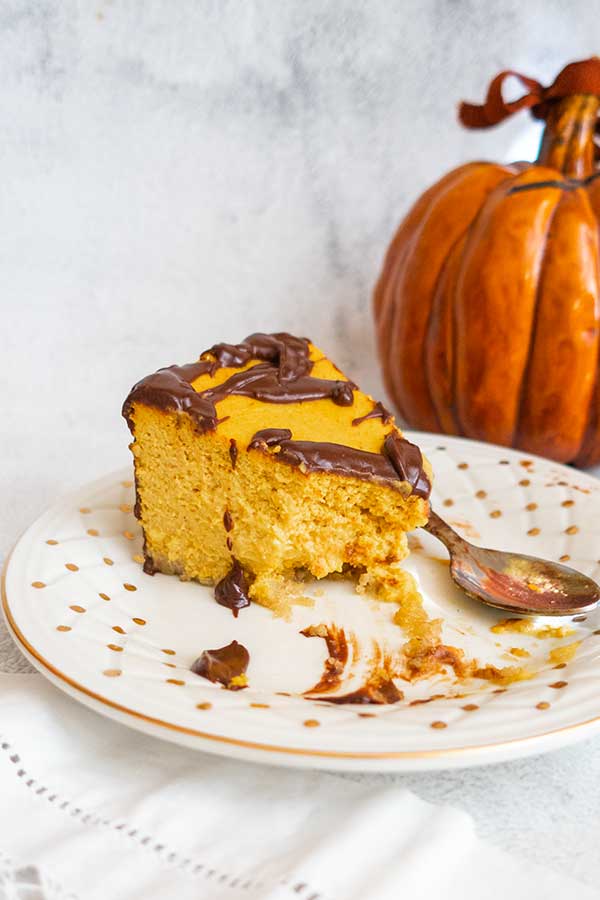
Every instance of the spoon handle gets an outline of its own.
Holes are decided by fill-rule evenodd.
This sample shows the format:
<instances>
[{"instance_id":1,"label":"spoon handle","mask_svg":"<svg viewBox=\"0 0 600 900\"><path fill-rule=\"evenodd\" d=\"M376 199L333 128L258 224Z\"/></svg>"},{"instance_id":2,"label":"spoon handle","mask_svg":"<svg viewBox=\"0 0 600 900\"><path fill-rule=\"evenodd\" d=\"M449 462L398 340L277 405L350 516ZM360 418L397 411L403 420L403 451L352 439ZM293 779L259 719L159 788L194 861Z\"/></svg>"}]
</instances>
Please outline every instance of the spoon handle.
<instances>
[{"instance_id":1,"label":"spoon handle","mask_svg":"<svg viewBox=\"0 0 600 900\"><path fill-rule=\"evenodd\" d=\"M464 548L467 542L461 537L440 517L431 509L428 522L422 527L443 543L451 554L459 549Z\"/></svg>"}]
</instances>

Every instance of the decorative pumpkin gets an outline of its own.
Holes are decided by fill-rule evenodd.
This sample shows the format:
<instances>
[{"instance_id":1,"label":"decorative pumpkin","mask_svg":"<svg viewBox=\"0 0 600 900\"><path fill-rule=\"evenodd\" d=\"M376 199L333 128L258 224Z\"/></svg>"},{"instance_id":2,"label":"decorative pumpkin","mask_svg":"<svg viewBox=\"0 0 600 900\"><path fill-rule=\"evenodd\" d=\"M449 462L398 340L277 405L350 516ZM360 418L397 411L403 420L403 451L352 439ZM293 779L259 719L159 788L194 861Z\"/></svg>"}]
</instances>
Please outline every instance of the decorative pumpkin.
<instances>
[{"instance_id":1,"label":"decorative pumpkin","mask_svg":"<svg viewBox=\"0 0 600 900\"><path fill-rule=\"evenodd\" d=\"M420 197L398 229L387 254L374 297L379 349L387 388L401 415L414 428L462 435L509 446L584 466L600 462L600 381L598 376L600 321L600 172L595 141L600 105L600 58L569 64L548 89L517 72L503 71L491 82L484 105L461 104L459 118L469 128L490 127L524 107L546 123L538 158L535 163L498 164L473 161L450 172ZM529 91L516 102L502 100L502 83L511 74Z\"/></svg>"}]
</instances>

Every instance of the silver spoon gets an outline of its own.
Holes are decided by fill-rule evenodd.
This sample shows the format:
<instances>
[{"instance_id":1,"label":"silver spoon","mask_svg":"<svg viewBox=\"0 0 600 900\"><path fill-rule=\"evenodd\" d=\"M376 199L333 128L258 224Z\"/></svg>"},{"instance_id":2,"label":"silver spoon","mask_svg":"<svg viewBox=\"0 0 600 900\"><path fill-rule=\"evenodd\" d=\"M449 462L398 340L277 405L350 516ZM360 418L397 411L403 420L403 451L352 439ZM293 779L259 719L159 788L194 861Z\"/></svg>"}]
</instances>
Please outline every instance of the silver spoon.
<instances>
[{"instance_id":1,"label":"silver spoon","mask_svg":"<svg viewBox=\"0 0 600 900\"><path fill-rule=\"evenodd\" d=\"M488 605L514 613L529 615L569 615L586 612L595 608L600 601L600 588L592 579L569 567L527 555L482 548L473 545L461 537L443 520L431 510L429 521L423 528L441 541L449 551L451 563L450 572L454 582L471 597Z\"/></svg>"}]
</instances>

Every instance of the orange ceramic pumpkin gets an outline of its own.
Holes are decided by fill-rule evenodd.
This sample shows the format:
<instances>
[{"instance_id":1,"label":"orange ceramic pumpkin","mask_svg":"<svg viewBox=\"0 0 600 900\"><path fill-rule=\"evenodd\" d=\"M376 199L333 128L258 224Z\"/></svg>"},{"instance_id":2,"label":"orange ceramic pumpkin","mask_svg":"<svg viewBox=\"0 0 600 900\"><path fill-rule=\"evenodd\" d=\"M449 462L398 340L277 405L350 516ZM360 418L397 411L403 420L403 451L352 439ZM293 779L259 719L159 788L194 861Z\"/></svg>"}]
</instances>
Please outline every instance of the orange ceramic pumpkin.
<instances>
[{"instance_id":1,"label":"orange ceramic pumpkin","mask_svg":"<svg viewBox=\"0 0 600 900\"><path fill-rule=\"evenodd\" d=\"M600 180L595 141L600 105L600 58L567 65L550 88L512 72L503 72L491 83L485 105L462 104L459 117L467 127L488 127L525 106L546 123L537 162L506 165L483 162L468 163L447 174L418 200L400 226L389 249L375 293L375 313L380 354L388 391L404 419L415 428L457 434L519 448L585 466L600 461L600 381L598 376L600 321ZM502 82L509 75L517 76L529 91L521 100L506 104L502 98Z\"/></svg>"}]
</instances>

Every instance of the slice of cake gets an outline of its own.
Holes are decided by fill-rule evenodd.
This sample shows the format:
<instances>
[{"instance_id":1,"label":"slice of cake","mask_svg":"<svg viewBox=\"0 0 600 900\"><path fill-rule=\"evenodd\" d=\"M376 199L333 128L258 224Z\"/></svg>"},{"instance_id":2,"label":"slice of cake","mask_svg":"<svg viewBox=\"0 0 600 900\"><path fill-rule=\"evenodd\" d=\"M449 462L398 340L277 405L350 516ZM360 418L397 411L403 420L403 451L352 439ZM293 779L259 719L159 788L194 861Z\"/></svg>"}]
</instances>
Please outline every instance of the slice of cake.
<instances>
[{"instance_id":1,"label":"slice of cake","mask_svg":"<svg viewBox=\"0 0 600 900\"><path fill-rule=\"evenodd\" d=\"M408 553L406 533L427 522L431 472L419 449L405 439L384 407L356 388L309 340L285 334L253 334L239 345L217 344L192 364L162 369L135 384L122 409L132 433L137 498L135 512L144 532L145 571L167 573L216 585L215 598L236 613L253 599L285 615L298 589L298 572L320 577L352 570L360 587L401 604L397 620L415 634L427 621L411 576L399 566Z\"/></svg>"}]
</instances>

